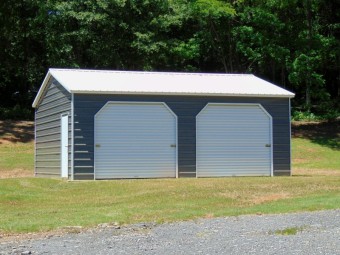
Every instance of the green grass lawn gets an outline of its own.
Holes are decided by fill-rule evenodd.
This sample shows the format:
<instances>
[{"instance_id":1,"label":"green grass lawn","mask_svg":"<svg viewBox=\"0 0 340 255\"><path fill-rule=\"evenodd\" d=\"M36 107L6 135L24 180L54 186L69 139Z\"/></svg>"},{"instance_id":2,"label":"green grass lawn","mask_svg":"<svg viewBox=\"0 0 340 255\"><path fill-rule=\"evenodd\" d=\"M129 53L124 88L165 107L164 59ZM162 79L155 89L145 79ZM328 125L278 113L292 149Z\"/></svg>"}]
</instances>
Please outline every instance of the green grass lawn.
<instances>
[{"instance_id":1,"label":"green grass lawn","mask_svg":"<svg viewBox=\"0 0 340 255\"><path fill-rule=\"evenodd\" d=\"M34 162L34 145L31 141L30 143L19 143L11 144L13 143L3 144L0 145L0 174L2 170L3 171L13 170L18 169L18 170L27 171L33 174Z\"/></svg>"},{"instance_id":2,"label":"green grass lawn","mask_svg":"<svg viewBox=\"0 0 340 255\"><path fill-rule=\"evenodd\" d=\"M338 170L340 175L340 150L336 147L334 148L322 145L305 138L293 138L292 141L293 169L300 169L298 168L307 169L317 169L334 170Z\"/></svg>"},{"instance_id":3,"label":"green grass lawn","mask_svg":"<svg viewBox=\"0 0 340 255\"><path fill-rule=\"evenodd\" d=\"M34 123L31 121L20 121L4 120L0 120L0 179L3 178L14 177L33 176L34 160Z\"/></svg>"},{"instance_id":4,"label":"green grass lawn","mask_svg":"<svg viewBox=\"0 0 340 255\"><path fill-rule=\"evenodd\" d=\"M159 222L231 215L263 213L277 213L338 208L340 204L340 177L325 176L321 177L283 177L277 178L263 177L187 179L164 179L71 182L57 180L34 178L21 178L0 180L0 228L3 233L43 231L51 230L65 226L93 226L100 223L109 222L129 223L154 221Z\"/></svg>"},{"instance_id":5,"label":"green grass lawn","mask_svg":"<svg viewBox=\"0 0 340 255\"><path fill-rule=\"evenodd\" d=\"M294 123L292 129L293 138L292 139L292 156L293 174L313 176L320 175L340 175L340 121L335 122L326 122L314 123L306 122Z\"/></svg>"},{"instance_id":6,"label":"green grass lawn","mask_svg":"<svg viewBox=\"0 0 340 255\"><path fill-rule=\"evenodd\" d=\"M221 216L248 214L280 213L340 208L340 156L339 139L337 135L320 137L316 134L305 136L300 134L292 139L293 167L293 177L259 177L180 179L117 180L109 181L87 181L71 182L59 180L36 178L14 178L0 179L0 234L10 234L40 231L47 231L70 226L79 226L90 227L102 223L116 222L123 224L154 221L159 222L193 219L203 217L207 218ZM18 170L26 172L33 176L33 142L22 143L18 142L13 144L0 144L0 175Z\"/></svg>"}]
</instances>

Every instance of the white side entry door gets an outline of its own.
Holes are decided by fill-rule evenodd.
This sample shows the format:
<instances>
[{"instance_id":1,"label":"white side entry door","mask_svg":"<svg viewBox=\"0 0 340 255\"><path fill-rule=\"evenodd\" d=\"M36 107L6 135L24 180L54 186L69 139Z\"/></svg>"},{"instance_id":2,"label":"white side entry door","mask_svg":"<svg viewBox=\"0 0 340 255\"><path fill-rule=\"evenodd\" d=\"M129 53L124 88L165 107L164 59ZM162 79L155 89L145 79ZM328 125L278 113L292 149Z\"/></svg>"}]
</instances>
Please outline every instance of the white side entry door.
<instances>
[{"instance_id":1,"label":"white side entry door","mask_svg":"<svg viewBox=\"0 0 340 255\"><path fill-rule=\"evenodd\" d=\"M64 178L68 178L68 115L62 115L61 118L61 177Z\"/></svg>"}]
</instances>

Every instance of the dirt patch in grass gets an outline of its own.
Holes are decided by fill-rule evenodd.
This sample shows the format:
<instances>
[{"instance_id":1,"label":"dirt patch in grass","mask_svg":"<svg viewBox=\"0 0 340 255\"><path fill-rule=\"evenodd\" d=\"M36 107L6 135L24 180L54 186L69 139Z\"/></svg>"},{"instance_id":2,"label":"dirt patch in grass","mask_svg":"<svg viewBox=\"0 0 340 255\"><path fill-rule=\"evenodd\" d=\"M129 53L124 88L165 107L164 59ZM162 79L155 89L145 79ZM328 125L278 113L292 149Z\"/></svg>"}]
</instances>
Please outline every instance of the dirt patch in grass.
<instances>
[{"instance_id":1,"label":"dirt patch in grass","mask_svg":"<svg viewBox=\"0 0 340 255\"><path fill-rule=\"evenodd\" d=\"M4 120L0 120L0 144L16 143L20 142L21 143L25 143L32 142L34 139L34 122L32 121L20 121Z\"/></svg>"},{"instance_id":2,"label":"dirt patch in grass","mask_svg":"<svg viewBox=\"0 0 340 255\"><path fill-rule=\"evenodd\" d=\"M252 198L252 203L255 204L259 204L271 202L276 201L282 199L286 199L290 197L289 194L285 193L279 193L275 194L270 194L259 196L257 196L257 195Z\"/></svg>"},{"instance_id":3,"label":"dirt patch in grass","mask_svg":"<svg viewBox=\"0 0 340 255\"><path fill-rule=\"evenodd\" d=\"M63 236L67 234L78 233L84 232L89 229L84 227L78 226L68 226L70 227L66 227L53 230L49 231L44 231L28 233L16 233L18 234L10 233L0 232L0 239L2 243L15 241L16 242L26 240L48 239L52 237L58 237ZM94 227L91 229L98 229L101 227Z\"/></svg>"},{"instance_id":4,"label":"dirt patch in grass","mask_svg":"<svg viewBox=\"0 0 340 255\"><path fill-rule=\"evenodd\" d=\"M293 170L293 176L304 176L308 177L317 176L340 176L340 168L339 170L325 169L312 169L314 170L309 169L297 168Z\"/></svg>"},{"instance_id":5,"label":"dirt patch in grass","mask_svg":"<svg viewBox=\"0 0 340 255\"><path fill-rule=\"evenodd\" d=\"M295 158L294 161L296 163L305 163L309 161L307 159L299 158Z\"/></svg>"},{"instance_id":6,"label":"dirt patch in grass","mask_svg":"<svg viewBox=\"0 0 340 255\"><path fill-rule=\"evenodd\" d=\"M293 121L292 122L292 137L295 138L306 138L319 137L321 136L331 138L338 138L340 135L340 120L336 120L338 121L332 121L328 122L328 121L315 122Z\"/></svg>"},{"instance_id":7,"label":"dirt patch in grass","mask_svg":"<svg viewBox=\"0 0 340 255\"><path fill-rule=\"evenodd\" d=\"M26 169L15 169L13 170L1 170L0 173L0 179L11 178L31 177L34 175L33 172Z\"/></svg>"}]
</instances>

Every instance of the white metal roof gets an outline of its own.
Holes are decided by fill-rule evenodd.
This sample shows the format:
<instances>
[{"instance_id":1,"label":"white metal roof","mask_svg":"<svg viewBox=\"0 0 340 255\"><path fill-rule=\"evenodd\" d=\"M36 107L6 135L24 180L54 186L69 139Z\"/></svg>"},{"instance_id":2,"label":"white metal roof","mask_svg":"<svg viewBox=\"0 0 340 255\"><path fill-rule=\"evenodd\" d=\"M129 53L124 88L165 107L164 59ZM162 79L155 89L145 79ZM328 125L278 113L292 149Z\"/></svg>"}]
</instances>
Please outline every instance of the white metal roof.
<instances>
[{"instance_id":1,"label":"white metal roof","mask_svg":"<svg viewBox=\"0 0 340 255\"><path fill-rule=\"evenodd\" d=\"M33 107L36 107L46 87L51 76L55 78L65 89L71 93L110 94L130 94L177 95L224 96L269 97L293 97L294 94L262 79L250 74L219 74L197 73L148 72L130 71L83 70L85 69L49 69L49 70L33 103Z\"/></svg>"}]
</instances>

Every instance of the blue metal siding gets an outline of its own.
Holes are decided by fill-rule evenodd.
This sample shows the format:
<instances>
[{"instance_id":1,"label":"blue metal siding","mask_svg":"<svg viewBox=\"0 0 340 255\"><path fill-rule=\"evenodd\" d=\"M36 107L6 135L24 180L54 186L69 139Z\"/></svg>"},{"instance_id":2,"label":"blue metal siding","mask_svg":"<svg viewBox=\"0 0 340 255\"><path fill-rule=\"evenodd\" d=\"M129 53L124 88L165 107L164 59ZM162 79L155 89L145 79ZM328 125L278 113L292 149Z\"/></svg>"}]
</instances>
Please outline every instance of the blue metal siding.
<instances>
[{"instance_id":1,"label":"blue metal siding","mask_svg":"<svg viewBox=\"0 0 340 255\"><path fill-rule=\"evenodd\" d=\"M179 177L196 177L196 116L208 102L221 103L259 103L269 112L273 119L273 135L274 175L290 175L290 141L289 98L278 98L218 97L184 96L170 96L124 95L102 95L74 94L74 179L93 179L94 165L94 115L109 101L136 101L159 102L165 102L177 116L178 120L178 165Z\"/></svg>"},{"instance_id":2,"label":"blue metal siding","mask_svg":"<svg viewBox=\"0 0 340 255\"><path fill-rule=\"evenodd\" d=\"M69 113L69 149L71 144L71 120L70 116L71 104L71 94L64 89L57 81L52 78L49 83L44 94L35 111L35 128L36 132L35 143L35 173L37 176L60 177L61 171L61 146L60 148L61 140L61 113ZM69 174L71 167L71 150L69 150Z\"/></svg>"}]
</instances>

